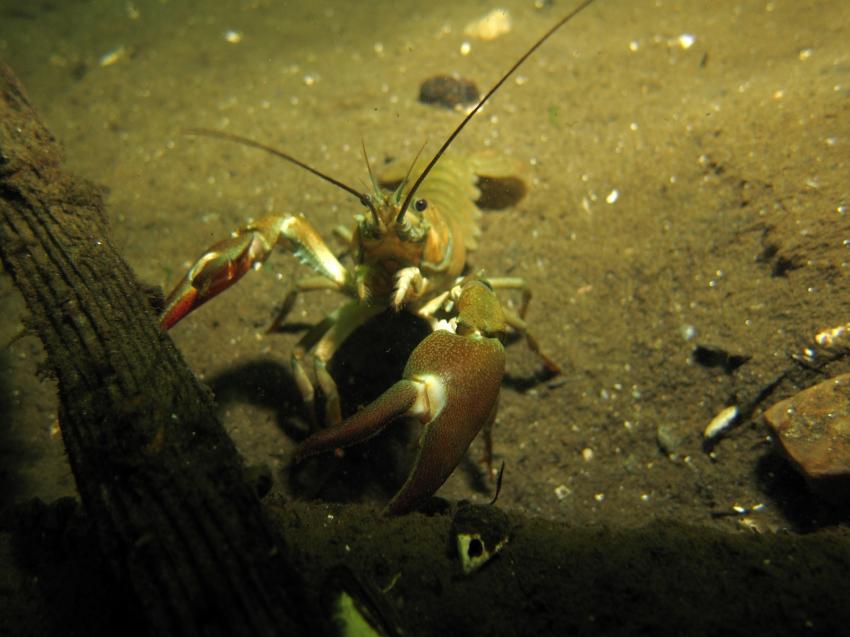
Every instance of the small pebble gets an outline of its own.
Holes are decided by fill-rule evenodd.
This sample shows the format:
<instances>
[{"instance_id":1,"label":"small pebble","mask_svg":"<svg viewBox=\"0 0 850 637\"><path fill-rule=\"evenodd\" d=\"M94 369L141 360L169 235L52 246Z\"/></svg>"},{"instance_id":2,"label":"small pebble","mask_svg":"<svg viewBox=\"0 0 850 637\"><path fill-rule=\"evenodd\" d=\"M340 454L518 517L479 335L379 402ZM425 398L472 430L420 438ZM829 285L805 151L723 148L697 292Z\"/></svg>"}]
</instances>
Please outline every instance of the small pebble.
<instances>
[{"instance_id":1,"label":"small pebble","mask_svg":"<svg viewBox=\"0 0 850 637\"><path fill-rule=\"evenodd\" d=\"M477 87L472 81L445 75L438 75L425 80L420 87L419 101L428 104L434 104L451 109L458 105L476 103L480 97Z\"/></svg>"},{"instance_id":2,"label":"small pebble","mask_svg":"<svg viewBox=\"0 0 850 637\"><path fill-rule=\"evenodd\" d=\"M571 491L567 486L562 484L554 489L555 494L558 500L562 500L570 495Z\"/></svg>"},{"instance_id":3,"label":"small pebble","mask_svg":"<svg viewBox=\"0 0 850 637\"><path fill-rule=\"evenodd\" d=\"M688 436L673 426L665 424L657 426L656 433L656 441L659 447L668 457L676 456L683 446L687 441Z\"/></svg>"}]
</instances>

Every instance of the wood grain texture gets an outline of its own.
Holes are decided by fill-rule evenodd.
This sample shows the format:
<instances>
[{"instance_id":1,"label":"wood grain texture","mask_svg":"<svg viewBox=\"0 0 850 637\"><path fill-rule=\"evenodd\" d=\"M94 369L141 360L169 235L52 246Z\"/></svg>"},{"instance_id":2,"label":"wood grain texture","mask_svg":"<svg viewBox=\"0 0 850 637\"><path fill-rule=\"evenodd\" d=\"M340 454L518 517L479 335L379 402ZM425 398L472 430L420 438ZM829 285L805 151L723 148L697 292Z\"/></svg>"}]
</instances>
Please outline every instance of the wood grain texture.
<instances>
[{"instance_id":1,"label":"wood grain texture","mask_svg":"<svg viewBox=\"0 0 850 637\"><path fill-rule=\"evenodd\" d=\"M100 188L63 172L57 143L41 122L11 70L0 63L0 258L22 293L30 311L29 328L40 336L47 350L49 371L58 378L62 434L83 502L97 529L100 545L118 578L130 584L154 635L279 635L305 632L306 611L300 600L300 579L285 560L281 537L270 526L257 497L246 479L242 462L214 413L212 397L185 364L168 337L160 331L145 291L111 243Z\"/></svg>"}]
</instances>

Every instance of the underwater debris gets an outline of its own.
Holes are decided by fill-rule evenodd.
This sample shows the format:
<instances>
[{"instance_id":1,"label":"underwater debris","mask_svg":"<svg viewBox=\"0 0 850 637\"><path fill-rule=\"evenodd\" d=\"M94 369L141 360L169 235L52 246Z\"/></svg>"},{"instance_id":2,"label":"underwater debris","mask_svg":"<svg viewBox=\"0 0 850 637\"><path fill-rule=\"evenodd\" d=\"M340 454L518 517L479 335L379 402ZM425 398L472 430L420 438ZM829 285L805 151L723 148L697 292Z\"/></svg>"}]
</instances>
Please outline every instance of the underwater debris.
<instances>
[{"instance_id":1,"label":"underwater debris","mask_svg":"<svg viewBox=\"0 0 850 637\"><path fill-rule=\"evenodd\" d=\"M819 347L829 350L836 350L850 345L850 323L846 323L832 328L826 328L818 332L815 337L815 341Z\"/></svg>"},{"instance_id":2,"label":"underwater debris","mask_svg":"<svg viewBox=\"0 0 850 637\"><path fill-rule=\"evenodd\" d=\"M704 430L703 436L706 441L713 441L717 438L736 422L740 413L737 406L733 405L725 408L718 413L709 423Z\"/></svg>"},{"instance_id":3,"label":"underwater debris","mask_svg":"<svg viewBox=\"0 0 850 637\"><path fill-rule=\"evenodd\" d=\"M121 45L101 55L99 59L99 65L102 67L110 66L126 58L128 54L128 49L123 45Z\"/></svg>"},{"instance_id":4,"label":"underwater debris","mask_svg":"<svg viewBox=\"0 0 850 637\"><path fill-rule=\"evenodd\" d=\"M225 41L231 44L238 44L242 42L243 36L242 32L234 29L227 29L223 34Z\"/></svg>"},{"instance_id":5,"label":"underwater debris","mask_svg":"<svg viewBox=\"0 0 850 637\"><path fill-rule=\"evenodd\" d=\"M465 35L483 40L492 40L510 32L512 25L512 20L508 9L494 9L484 16L467 24L463 31Z\"/></svg>"},{"instance_id":6,"label":"underwater debris","mask_svg":"<svg viewBox=\"0 0 850 637\"><path fill-rule=\"evenodd\" d=\"M358 577L355 573L345 566L337 566L330 571L322 587L322 605L325 613L337 630L339 635L359 635L365 637L388 637L409 634L395 611L382 592L366 581Z\"/></svg>"},{"instance_id":7,"label":"underwater debris","mask_svg":"<svg viewBox=\"0 0 850 637\"><path fill-rule=\"evenodd\" d=\"M570 488L564 484L561 484L554 489L554 493L559 501L566 499L572 492Z\"/></svg>"},{"instance_id":8,"label":"underwater debris","mask_svg":"<svg viewBox=\"0 0 850 637\"><path fill-rule=\"evenodd\" d=\"M461 503L452 521L451 532L457 551L463 573L468 575L480 569L504 548L509 541L510 521L505 513L491 505L474 505L467 503Z\"/></svg>"},{"instance_id":9,"label":"underwater debris","mask_svg":"<svg viewBox=\"0 0 850 637\"><path fill-rule=\"evenodd\" d=\"M473 81L462 78L446 75L437 75L425 80L420 86L419 101L426 104L433 104L451 109L459 105L476 103L479 98L479 92Z\"/></svg>"}]
</instances>

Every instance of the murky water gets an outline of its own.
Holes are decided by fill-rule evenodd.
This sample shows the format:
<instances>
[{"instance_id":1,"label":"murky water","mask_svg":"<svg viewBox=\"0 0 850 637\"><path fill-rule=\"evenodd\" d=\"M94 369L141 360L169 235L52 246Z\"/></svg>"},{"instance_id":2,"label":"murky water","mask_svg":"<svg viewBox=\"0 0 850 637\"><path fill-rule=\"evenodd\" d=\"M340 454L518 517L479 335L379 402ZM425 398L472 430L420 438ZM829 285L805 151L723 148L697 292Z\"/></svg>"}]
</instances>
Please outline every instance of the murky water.
<instances>
[{"instance_id":1,"label":"murky water","mask_svg":"<svg viewBox=\"0 0 850 637\"><path fill-rule=\"evenodd\" d=\"M848 321L848 175L850 56L847 47L850 6L846 2L635 2L601 0L548 42L495 97L455 143L459 153L490 147L525 164L529 194L514 208L485 214L480 248L469 260L488 274L525 277L534 292L528 319L544 350L567 369L561 382L534 383L540 365L520 341L508 346L508 372L495 429L495 458L507 464L500 505L578 524L596 520L625 526L671 516L707 525L799 528L829 517L784 462L774 455L760 410L799 388L783 385L708 453L702 447L702 430L723 407L755 396L780 376L818 329ZM184 135L187 126L218 128L273 144L359 188L368 179L359 147L363 139L373 163L435 151L461 115L417 102L419 83L434 74L457 73L485 89L570 6L566 3L502 2L512 15L512 31L489 43L464 35L464 26L493 7L481 2L149 2L0 3L0 58L13 67L66 152L68 169L105 186L115 240L141 280L168 287L203 249L253 217L276 212L303 212L329 240L334 225L349 224L358 202L304 172L251 149ZM283 253L224 297L200 310L171 333L195 371L218 390L223 419L249 461L270 463L282 490L299 409L286 370L296 334L263 335L290 281L306 272ZM34 375L41 356L37 340L28 335L5 346L2 493L10 502L38 494L48 499L75 492L56 429L55 387ZM485 500L491 488L475 462L482 449L477 443L440 495ZM0 341L5 345L19 332L25 311L4 274ZM336 295L319 293L300 299L294 318L314 322L340 304ZM335 478L365 485L354 497L384 499L379 478L353 464ZM747 361L732 371L693 362L696 346L718 349ZM753 516L711 517L761 503L768 506Z\"/></svg>"}]
</instances>

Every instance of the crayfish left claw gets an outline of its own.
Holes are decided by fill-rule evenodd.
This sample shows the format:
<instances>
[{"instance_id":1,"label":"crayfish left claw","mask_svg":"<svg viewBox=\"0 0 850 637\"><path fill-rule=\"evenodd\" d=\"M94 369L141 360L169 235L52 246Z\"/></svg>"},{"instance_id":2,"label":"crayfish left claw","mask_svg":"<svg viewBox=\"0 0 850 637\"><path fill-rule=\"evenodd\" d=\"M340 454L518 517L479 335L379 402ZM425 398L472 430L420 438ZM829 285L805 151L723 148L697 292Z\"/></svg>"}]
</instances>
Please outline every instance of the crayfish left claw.
<instances>
[{"instance_id":1,"label":"crayfish left claw","mask_svg":"<svg viewBox=\"0 0 850 637\"><path fill-rule=\"evenodd\" d=\"M250 270L258 268L269 256L275 246L279 244L288 248L303 262L310 266L322 276L328 279L331 286L340 289L348 283L346 271L315 230L304 218L288 214L265 217L234 232L231 237L219 242L207 250L194 264L166 300L165 309L160 318L160 325L163 330L168 330L185 316L210 299L231 286Z\"/></svg>"},{"instance_id":2,"label":"crayfish left claw","mask_svg":"<svg viewBox=\"0 0 850 637\"><path fill-rule=\"evenodd\" d=\"M238 231L235 235L212 246L195 262L166 300L165 308L160 318L160 324L163 330L168 330L190 312L232 285L251 269L264 261L274 247L274 239L268 229L249 227Z\"/></svg>"},{"instance_id":3,"label":"crayfish left claw","mask_svg":"<svg viewBox=\"0 0 850 637\"><path fill-rule=\"evenodd\" d=\"M419 441L420 449L413 468L405 483L387 506L388 514L402 514L415 508L442 485L463 457L472 441L482 428L492 423L505 366L504 349L494 334L505 327L500 307L491 289L478 279L465 283L459 301L458 334L442 330L432 333L414 349L404 370L403 378L374 401L337 426L318 432L305 440L296 452L296 460L361 442L380 432L386 425L401 416L416 418L424 426Z\"/></svg>"}]
</instances>

